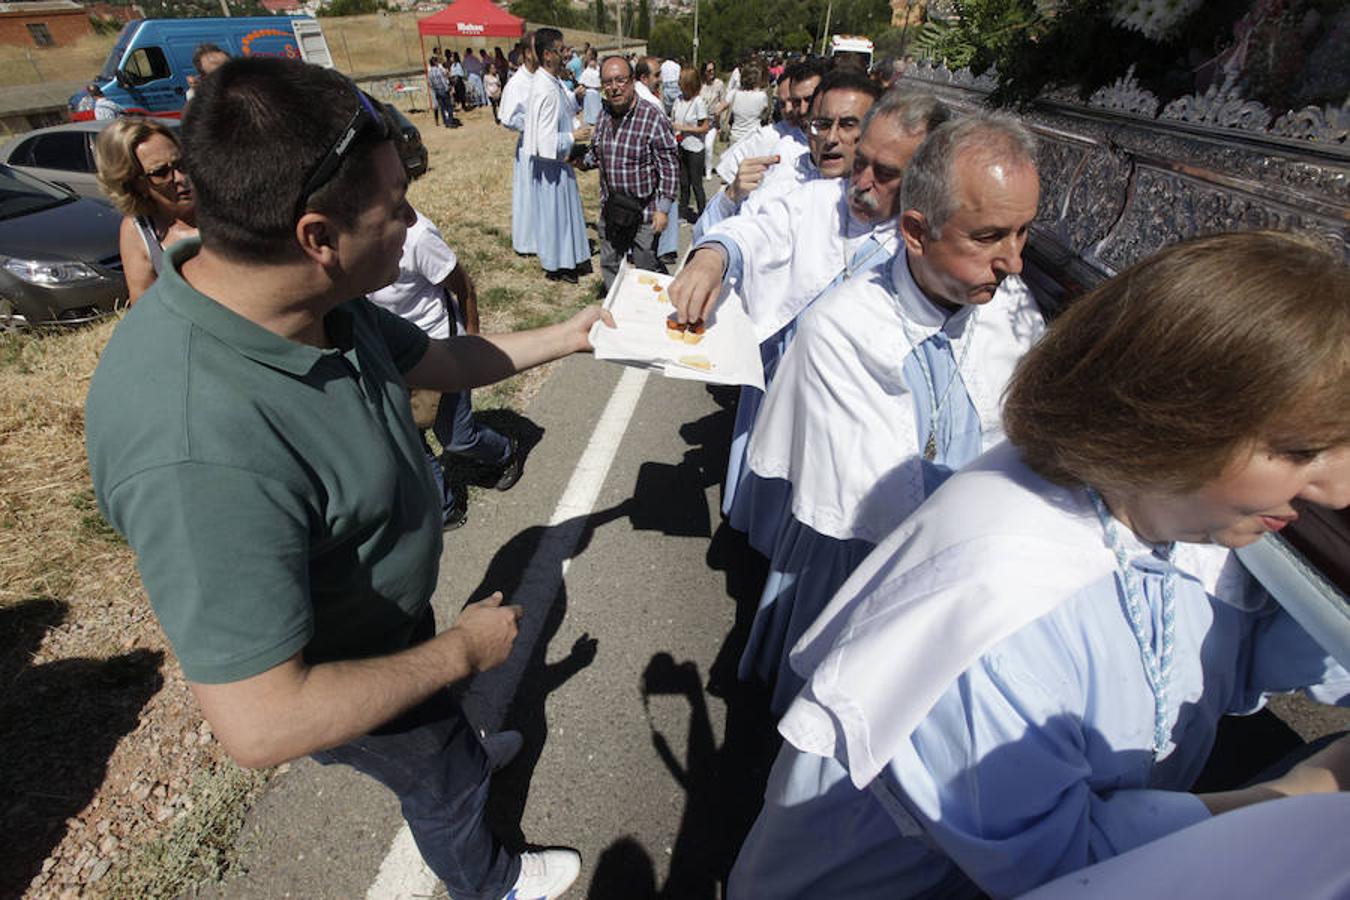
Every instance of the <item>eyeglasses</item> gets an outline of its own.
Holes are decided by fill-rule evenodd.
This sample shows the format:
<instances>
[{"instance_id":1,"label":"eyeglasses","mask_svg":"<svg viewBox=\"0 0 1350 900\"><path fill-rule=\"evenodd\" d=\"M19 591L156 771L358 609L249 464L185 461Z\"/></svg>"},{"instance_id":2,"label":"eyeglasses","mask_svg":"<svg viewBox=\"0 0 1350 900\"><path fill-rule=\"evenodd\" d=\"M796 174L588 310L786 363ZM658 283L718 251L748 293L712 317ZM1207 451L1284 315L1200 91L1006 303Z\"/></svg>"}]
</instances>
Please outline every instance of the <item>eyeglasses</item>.
<instances>
[{"instance_id":1,"label":"eyeglasses","mask_svg":"<svg viewBox=\"0 0 1350 900\"><path fill-rule=\"evenodd\" d=\"M808 126L811 133L816 136L827 135L836 125L840 133L856 132L859 128L862 121L857 117L848 116L844 117L833 118L818 117L810 120Z\"/></svg>"},{"instance_id":2,"label":"eyeglasses","mask_svg":"<svg viewBox=\"0 0 1350 900\"><path fill-rule=\"evenodd\" d=\"M602 86L608 88L621 88L626 86L633 80L629 75L620 77L605 79L601 82Z\"/></svg>"},{"instance_id":3,"label":"eyeglasses","mask_svg":"<svg viewBox=\"0 0 1350 900\"><path fill-rule=\"evenodd\" d=\"M360 90L356 90L357 107L353 115L325 154L312 169L305 182L295 206L294 217L297 221L304 212L308 199L334 177L360 136L369 131L376 142L390 139L391 133L385 117L377 110L370 97Z\"/></svg>"},{"instance_id":4,"label":"eyeglasses","mask_svg":"<svg viewBox=\"0 0 1350 900\"><path fill-rule=\"evenodd\" d=\"M146 179L152 183L157 184L168 183L176 173L186 172L181 159L177 159L165 163L151 170L144 172Z\"/></svg>"}]
</instances>

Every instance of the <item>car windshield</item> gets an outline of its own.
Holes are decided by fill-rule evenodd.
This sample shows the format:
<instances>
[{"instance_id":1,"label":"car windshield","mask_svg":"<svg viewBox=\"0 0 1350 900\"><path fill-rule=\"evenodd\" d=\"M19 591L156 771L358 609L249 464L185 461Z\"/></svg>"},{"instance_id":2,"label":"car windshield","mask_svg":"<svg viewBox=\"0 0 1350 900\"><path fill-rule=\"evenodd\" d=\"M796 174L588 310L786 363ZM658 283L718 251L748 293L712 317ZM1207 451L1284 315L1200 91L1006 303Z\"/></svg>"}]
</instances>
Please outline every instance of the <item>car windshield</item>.
<instances>
[{"instance_id":1,"label":"car windshield","mask_svg":"<svg viewBox=\"0 0 1350 900\"><path fill-rule=\"evenodd\" d=\"M384 106L394 119L402 131L406 131L414 127L409 119L398 108L391 104L385 102Z\"/></svg>"},{"instance_id":2,"label":"car windshield","mask_svg":"<svg viewBox=\"0 0 1350 900\"><path fill-rule=\"evenodd\" d=\"M67 192L6 166L0 166L0 220L6 220L72 202L75 198Z\"/></svg>"},{"instance_id":3,"label":"car windshield","mask_svg":"<svg viewBox=\"0 0 1350 900\"><path fill-rule=\"evenodd\" d=\"M101 82L105 82L114 78L119 64L135 31L140 25L139 20L126 24L120 33L115 44L109 54L98 77Z\"/></svg>"}]
</instances>

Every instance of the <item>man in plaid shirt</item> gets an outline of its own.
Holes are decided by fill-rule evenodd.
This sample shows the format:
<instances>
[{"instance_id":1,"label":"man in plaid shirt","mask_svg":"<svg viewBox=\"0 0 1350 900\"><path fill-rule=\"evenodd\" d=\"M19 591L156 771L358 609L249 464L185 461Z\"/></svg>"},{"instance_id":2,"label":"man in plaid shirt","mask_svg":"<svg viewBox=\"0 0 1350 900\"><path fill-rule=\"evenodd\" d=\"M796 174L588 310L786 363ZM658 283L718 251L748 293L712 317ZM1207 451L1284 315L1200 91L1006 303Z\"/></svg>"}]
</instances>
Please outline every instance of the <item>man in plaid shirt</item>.
<instances>
[{"instance_id":1,"label":"man in plaid shirt","mask_svg":"<svg viewBox=\"0 0 1350 900\"><path fill-rule=\"evenodd\" d=\"M664 115L650 104L637 102L632 68L624 57L610 56L601 65L601 81L607 113L597 121L591 144L582 162L583 168L600 168L601 210L598 227L601 244L601 269L606 290L610 287L618 271L620 260L631 253L632 262L641 268L665 272L657 254L657 240L668 224L667 210L675 198L678 187L677 151L673 130ZM642 220L636 229L619 233L607 224L605 212L612 191L625 193L645 203Z\"/></svg>"}]
</instances>

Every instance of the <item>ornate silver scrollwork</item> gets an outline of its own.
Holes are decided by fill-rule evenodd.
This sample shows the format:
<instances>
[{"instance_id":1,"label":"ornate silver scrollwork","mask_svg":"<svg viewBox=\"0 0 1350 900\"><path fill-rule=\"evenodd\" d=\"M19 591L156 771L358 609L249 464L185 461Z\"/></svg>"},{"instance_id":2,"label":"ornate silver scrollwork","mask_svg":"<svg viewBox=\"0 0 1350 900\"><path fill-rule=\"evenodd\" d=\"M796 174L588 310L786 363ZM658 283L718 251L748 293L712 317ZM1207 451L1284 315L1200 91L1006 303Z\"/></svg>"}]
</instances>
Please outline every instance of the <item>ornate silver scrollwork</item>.
<instances>
[{"instance_id":1,"label":"ornate silver scrollwork","mask_svg":"<svg viewBox=\"0 0 1350 900\"><path fill-rule=\"evenodd\" d=\"M1096 108L1142 116L1151 119L1155 118L1160 102L1156 96L1142 87L1136 79L1134 66L1131 65L1126 74L1113 83L1094 92L1088 100L1088 106Z\"/></svg>"},{"instance_id":2,"label":"ornate silver scrollwork","mask_svg":"<svg viewBox=\"0 0 1350 900\"><path fill-rule=\"evenodd\" d=\"M1164 104L1141 86L1132 70L1113 84L1096 91L1086 102L1071 85L1044 92L1021 115L1040 137L1041 198L1036 219L1038 248L1045 259L1071 260L1069 280L1081 285L1124 268L1168 244L1201 234L1255 228L1275 228L1313 235L1350 258L1350 105L1305 108L1287 113L1274 122L1268 107L1242 98L1232 78L1205 91ZM958 109L983 106L994 78L977 79L968 72L952 73L940 66L917 66L909 73Z\"/></svg>"},{"instance_id":3,"label":"ornate silver scrollwork","mask_svg":"<svg viewBox=\"0 0 1350 900\"><path fill-rule=\"evenodd\" d=\"M1272 134L1280 136L1329 144L1345 144L1350 133L1350 100L1338 108L1329 105L1323 108L1309 106L1299 110L1292 110L1279 118L1270 129Z\"/></svg>"},{"instance_id":4,"label":"ornate silver scrollwork","mask_svg":"<svg viewBox=\"0 0 1350 900\"><path fill-rule=\"evenodd\" d=\"M1167 104L1162 113L1162 118L1197 124L1216 126L1260 133L1265 131L1273 116L1263 104L1243 99L1236 89L1235 78L1231 73L1220 86L1213 85L1203 94L1195 94L1180 98Z\"/></svg>"}]
</instances>

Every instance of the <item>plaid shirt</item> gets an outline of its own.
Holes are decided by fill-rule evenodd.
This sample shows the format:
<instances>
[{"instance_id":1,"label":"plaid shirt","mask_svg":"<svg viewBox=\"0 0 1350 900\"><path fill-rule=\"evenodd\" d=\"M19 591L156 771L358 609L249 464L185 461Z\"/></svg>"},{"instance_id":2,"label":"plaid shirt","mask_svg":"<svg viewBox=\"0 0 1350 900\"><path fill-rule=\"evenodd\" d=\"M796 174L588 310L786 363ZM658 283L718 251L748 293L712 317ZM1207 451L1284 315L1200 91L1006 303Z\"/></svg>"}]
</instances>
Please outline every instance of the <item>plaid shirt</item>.
<instances>
[{"instance_id":1,"label":"plaid shirt","mask_svg":"<svg viewBox=\"0 0 1350 900\"><path fill-rule=\"evenodd\" d=\"M626 192L637 198L649 198L643 221L650 221L652 212L665 209L675 199L678 188L677 148L670 122L650 104L635 97L628 111L616 119L606 108L599 118L583 163L588 168L598 166L601 170L601 205L607 200L610 187Z\"/></svg>"}]
</instances>

